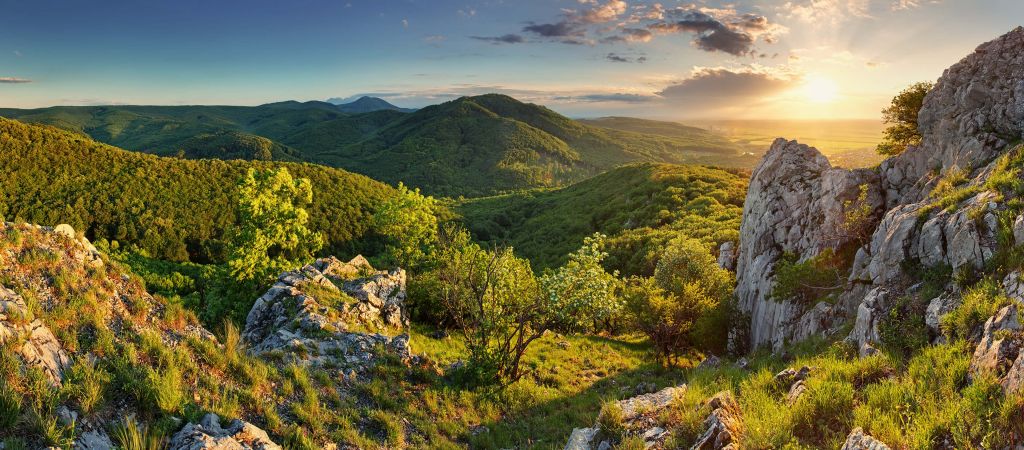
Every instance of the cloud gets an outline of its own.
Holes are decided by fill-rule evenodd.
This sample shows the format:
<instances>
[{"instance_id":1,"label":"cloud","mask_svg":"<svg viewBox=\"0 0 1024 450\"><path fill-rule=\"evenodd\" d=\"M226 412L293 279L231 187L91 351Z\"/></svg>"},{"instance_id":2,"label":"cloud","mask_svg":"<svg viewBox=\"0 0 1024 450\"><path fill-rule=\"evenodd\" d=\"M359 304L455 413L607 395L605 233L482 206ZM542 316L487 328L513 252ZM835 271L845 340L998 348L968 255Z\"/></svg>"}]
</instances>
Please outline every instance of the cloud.
<instances>
[{"instance_id":1,"label":"cloud","mask_svg":"<svg viewBox=\"0 0 1024 450\"><path fill-rule=\"evenodd\" d=\"M682 103L709 108L732 106L739 104L760 102L763 98L791 89L799 83L801 77L784 70L773 70L759 66L750 66L742 68L706 67L696 67L689 77L669 85L656 94L663 98L674 103Z\"/></svg>"},{"instance_id":2,"label":"cloud","mask_svg":"<svg viewBox=\"0 0 1024 450\"><path fill-rule=\"evenodd\" d=\"M581 3L591 4L591 8L578 12L573 12L569 13L569 17L574 17L577 22L591 24L609 22L615 20L626 11L628 4L622 0L609 0L607 3L601 4L595 0L585 0Z\"/></svg>"},{"instance_id":3,"label":"cloud","mask_svg":"<svg viewBox=\"0 0 1024 450\"><path fill-rule=\"evenodd\" d=\"M15 56L20 57L22 56L22 53L18 50L14 50L13 52Z\"/></svg>"},{"instance_id":4,"label":"cloud","mask_svg":"<svg viewBox=\"0 0 1024 450\"><path fill-rule=\"evenodd\" d=\"M648 27L650 31L661 34L690 33L694 35L693 44L699 49L711 52L722 52L737 56L751 55L755 53L755 43L759 38L769 43L774 43L778 36L787 32L787 28L770 22L766 17L750 13L740 14L731 9L696 9L692 7L680 7L669 11L667 15L673 19L651 23Z\"/></svg>"},{"instance_id":5,"label":"cloud","mask_svg":"<svg viewBox=\"0 0 1024 450\"><path fill-rule=\"evenodd\" d=\"M30 79L15 77L0 77L0 84L16 84L29 83L33 81Z\"/></svg>"},{"instance_id":6,"label":"cloud","mask_svg":"<svg viewBox=\"0 0 1024 450\"><path fill-rule=\"evenodd\" d=\"M629 103L634 104L654 102L660 100L657 96L641 94L623 93L596 93L594 94L585 94L561 96L552 97L552 100L559 102L575 102L598 103Z\"/></svg>"},{"instance_id":7,"label":"cloud","mask_svg":"<svg viewBox=\"0 0 1024 450\"><path fill-rule=\"evenodd\" d=\"M555 23L530 24L524 27L522 31L533 33L543 37L562 37L579 36L583 35L583 30L579 29L577 25L568 21L562 21Z\"/></svg>"},{"instance_id":8,"label":"cloud","mask_svg":"<svg viewBox=\"0 0 1024 450\"><path fill-rule=\"evenodd\" d=\"M444 41L448 38L447 37L443 35L428 35L423 38L423 41L429 43L439 43Z\"/></svg>"},{"instance_id":9,"label":"cloud","mask_svg":"<svg viewBox=\"0 0 1024 450\"><path fill-rule=\"evenodd\" d=\"M407 28L409 27L409 23L408 19L404 19L401 21L403 28Z\"/></svg>"},{"instance_id":10,"label":"cloud","mask_svg":"<svg viewBox=\"0 0 1024 450\"><path fill-rule=\"evenodd\" d=\"M888 11L900 11L916 9L927 5L940 3L940 0L792 0L784 3L778 8L781 15L814 25L835 25L856 18L862 19L873 18Z\"/></svg>"},{"instance_id":11,"label":"cloud","mask_svg":"<svg viewBox=\"0 0 1024 450\"><path fill-rule=\"evenodd\" d=\"M471 36L472 39L488 42L496 45L505 44L517 44L527 42L523 36L516 34L506 34L501 36Z\"/></svg>"},{"instance_id":12,"label":"cloud","mask_svg":"<svg viewBox=\"0 0 1024 450\"><path fill-rule=\"evenodd\" d=\"M609 61L613 62L622 63L643 63L647 61L647 57L645 56L634 57L626 56L614 53L608 53L605 58Z\"/></svg>"}]
</instances>

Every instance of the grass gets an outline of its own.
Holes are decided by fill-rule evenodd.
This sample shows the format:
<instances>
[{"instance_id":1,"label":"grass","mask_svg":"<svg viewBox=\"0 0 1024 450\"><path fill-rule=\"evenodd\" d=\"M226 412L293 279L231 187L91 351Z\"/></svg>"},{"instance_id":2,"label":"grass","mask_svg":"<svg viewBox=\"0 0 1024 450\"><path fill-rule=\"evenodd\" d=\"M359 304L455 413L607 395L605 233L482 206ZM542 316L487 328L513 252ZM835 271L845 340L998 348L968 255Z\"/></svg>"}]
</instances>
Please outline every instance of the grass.
<instances>
[{"instance_id":1,"label":"grass","mask_svg":"<svg viewBox=\"0 0 1024 450\"><path fill-rule=\"evenodd\" d=\"M144 425L139 425L133 420L127 419L113 428L111 435L113 441L123 450L161 450L165 448L167 440L163 434Z\"/></svg>"}]
</instances>

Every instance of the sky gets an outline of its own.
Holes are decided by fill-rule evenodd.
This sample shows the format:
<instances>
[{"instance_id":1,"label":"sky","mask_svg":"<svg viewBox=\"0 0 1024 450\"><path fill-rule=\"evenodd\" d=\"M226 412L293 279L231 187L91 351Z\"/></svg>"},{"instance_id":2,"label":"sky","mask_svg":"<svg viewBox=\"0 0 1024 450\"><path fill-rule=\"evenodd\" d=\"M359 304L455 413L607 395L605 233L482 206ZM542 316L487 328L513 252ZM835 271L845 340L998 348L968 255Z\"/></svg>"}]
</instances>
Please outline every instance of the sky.
<instances>
[{"instance_id":1,"label":"sky","mask_svg":"<svg viewBox=\"0 0 1024 450\"><path fill-rule=\"evenodd\" d=\"M633 0L190 0L24 1L0 0L0 107L32 108L59 105L134 104L216 104L253 105L284 100L321 100L376 95L402 107L420 107L468 95L496 92L543 105L573 117L624 115L663 119L874 119L895 93L912 82L938 79L943 70L982 44L1024 23L1024 0L751 0L719 1Z\"/></svg>"}]
</instances>

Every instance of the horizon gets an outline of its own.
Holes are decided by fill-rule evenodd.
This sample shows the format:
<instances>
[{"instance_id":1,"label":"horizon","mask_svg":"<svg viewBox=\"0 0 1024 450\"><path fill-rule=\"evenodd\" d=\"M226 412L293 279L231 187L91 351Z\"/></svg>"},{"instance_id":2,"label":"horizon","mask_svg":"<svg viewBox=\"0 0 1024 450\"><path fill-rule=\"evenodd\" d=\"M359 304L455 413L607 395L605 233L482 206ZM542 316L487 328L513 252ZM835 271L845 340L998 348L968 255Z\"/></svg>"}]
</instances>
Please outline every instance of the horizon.
<instances>
[{"instance_id":1,"label":"horizon","mask_svg":"<svg viewBox=\"0 0 1024 450\"><path fill-rule=\"evenodd\" d=\"M81 105L225 105L252 106L286 100L321 101L333 98L379 97L400 107L419 108L469 95L499 93L546 106L569 117L627 116L663 120L874 120L892 96L912 82L932 80L976 46L1018 26L1012 18L1024 16L1024 5L1010 0L971 2L928 0L769 0L673 2L606 0L570 0L515 2L422 2L411 0L377 2L308 0L296 7L267 1L207 4L193 0L142 5L121 1L89 6L51 0L6 5L0 30L0 107L27 108Z\"/></svg>"}]
</instances>

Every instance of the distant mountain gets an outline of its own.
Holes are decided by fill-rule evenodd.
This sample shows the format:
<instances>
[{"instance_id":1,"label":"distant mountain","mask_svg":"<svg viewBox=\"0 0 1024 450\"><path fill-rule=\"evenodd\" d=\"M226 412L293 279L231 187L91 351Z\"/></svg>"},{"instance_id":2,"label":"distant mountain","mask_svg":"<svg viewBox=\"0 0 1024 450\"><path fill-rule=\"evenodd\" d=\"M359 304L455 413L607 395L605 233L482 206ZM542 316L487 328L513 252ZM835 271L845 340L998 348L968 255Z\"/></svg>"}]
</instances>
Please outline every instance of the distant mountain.
<instances>
[{"instance_id":1,"label":"distant mountain","mask_svg":"<svg viewBox=\"0 0 1024 450\"><path fill-rule=\"evenodd\" d=\"M402 112L412 112L416 109L402 108L394 105L380 98L367 96L363 96L356 100L351 102L345 102L346 99L338 98L331 98L326 102L336 105L337 109L343 112L356 114L387 110Z\"/></svg>"},{"instance_id":2,"label":"distant mountain","mask_svg":"<svg viewBox=\"0 0 1024 450\"><path fill-rule=\"evenodd\" d=\"M407 113L391 108L362 113L345 112L343 107L326 102L285 101L252 107L232 106L123 106L55 107L29 110L0 109L0 116L57 126L121 148L159 155L196 159L209 158L311 162L361 173L392 184L402 181L437 196L481 196L529 188L562 186L631 162L696 163L750 168L755 163L736 145L713 133L676 124L672 127L657 122L618 118L614 121L575 121L542 106L520 102L505 95L492 94L462 98ZM348 105L377 105L377 99L365 98Z\"/></svg>"},{"instance_id":3,"label":"distant mountain","mask_svg":"<svg viewBox=\"0 0 1024 450\"><path fill-rule=\"evenodd\" d=\"M604 117L592 119L578 119L578 121L589 125L618 130L674 138L701 140L707 140L711 142L725 142L726 139L705 129L681 124L674 122L651 120L628 117Z\"/></svg>"}]
</instances>

